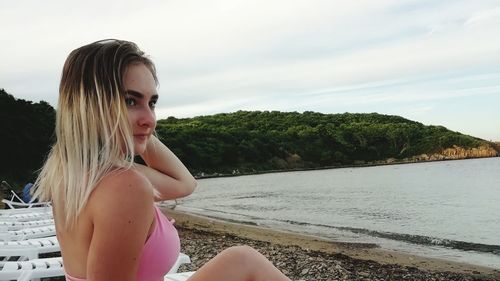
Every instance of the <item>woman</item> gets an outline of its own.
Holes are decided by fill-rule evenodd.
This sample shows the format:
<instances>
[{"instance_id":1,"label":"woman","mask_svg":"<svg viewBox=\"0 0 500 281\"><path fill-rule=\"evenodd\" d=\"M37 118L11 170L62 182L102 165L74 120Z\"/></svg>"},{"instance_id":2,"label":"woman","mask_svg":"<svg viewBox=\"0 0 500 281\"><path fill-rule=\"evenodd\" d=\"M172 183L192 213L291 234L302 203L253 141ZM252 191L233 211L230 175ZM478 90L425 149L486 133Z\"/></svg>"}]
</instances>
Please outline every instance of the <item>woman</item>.
<instances>
[{"instance_id":1,"label":"woman","mask_svg":"<svg viewBox=\"0 0 500 281\"><path fill-rule=\"evenodd\" d=\"M154 109L158 99L156 70L153 63L134 43L120 40L103 40L76 49L68 57L63 68L56 122L56 141L36 183L36 195L41 201L52 200L57 235L61 248L67 280L162 280L164 275L174 263L179 253L179 238L175 229L154 205L154 201L179 198L191 194L196 186L196 181L177 157L153 135L156 124ZM191 281L289 280L264 257L250 247L243 246L226 249L203 266L191 277ZM133 155L140 155L147 165L133 164Z\"/></svg>"}]
</instances>

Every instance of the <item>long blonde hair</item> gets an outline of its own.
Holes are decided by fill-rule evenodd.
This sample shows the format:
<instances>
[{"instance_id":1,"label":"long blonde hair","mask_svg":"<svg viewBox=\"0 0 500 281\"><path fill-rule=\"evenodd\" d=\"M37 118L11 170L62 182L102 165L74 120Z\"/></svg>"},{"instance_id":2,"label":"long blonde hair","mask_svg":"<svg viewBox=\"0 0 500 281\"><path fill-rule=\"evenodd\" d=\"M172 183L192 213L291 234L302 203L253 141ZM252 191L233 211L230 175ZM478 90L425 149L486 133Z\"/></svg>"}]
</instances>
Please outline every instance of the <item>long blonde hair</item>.
<instances>
[{"instance_id":1,"label":"long blonde hair","mask_svg":"<svg viewBox=\"0 0 500 281\"><path fill-rule=\"evenodd\" d=\"M81 47L71 52L64 65L59 90L59 99L56 117L56 140L35 183L36 190L34 194L40 201L51 201L55 204L63 204L65 227L73 228L78 216L85 206L91 193L99 182L105 175L118 169L128 169L133 165L134 147L132 133L128 120L123 79L127 66L141 62L149 68L157 82L156 70L151 60L132 42L110 39L95 42Z\"/></svg>"}]
</instances>

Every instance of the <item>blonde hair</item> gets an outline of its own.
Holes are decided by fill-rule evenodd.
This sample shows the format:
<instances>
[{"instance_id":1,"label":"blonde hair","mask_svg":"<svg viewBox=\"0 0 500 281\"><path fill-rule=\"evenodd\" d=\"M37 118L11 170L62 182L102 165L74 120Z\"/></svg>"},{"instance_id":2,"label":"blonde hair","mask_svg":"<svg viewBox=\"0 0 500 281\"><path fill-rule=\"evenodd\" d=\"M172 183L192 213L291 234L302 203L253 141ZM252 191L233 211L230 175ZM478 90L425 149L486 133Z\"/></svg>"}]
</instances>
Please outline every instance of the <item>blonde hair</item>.
<instances>
[{"instance_id":1,"label":"blonde hair","mask_svg":"<svg viewBox=\"0 0 500 281\"><path fill-rule=\"evenodd\" d=\"M51 201L55 204L63 204L65 226L70 228L74 226L78 216L85 206L92 191L104 176L119 169L128 169L133 165L134 147L132 133L128 120L123 79L127 67L132 64L141 63L148 67L157 83L156 71L153 63L133 42L110 39L95 42L81 47L71 52L64 65L59 90L59 99L56 117L56 140L35 183L36 190L34 194L40 201Z\"/></svg>"}]
</instances>

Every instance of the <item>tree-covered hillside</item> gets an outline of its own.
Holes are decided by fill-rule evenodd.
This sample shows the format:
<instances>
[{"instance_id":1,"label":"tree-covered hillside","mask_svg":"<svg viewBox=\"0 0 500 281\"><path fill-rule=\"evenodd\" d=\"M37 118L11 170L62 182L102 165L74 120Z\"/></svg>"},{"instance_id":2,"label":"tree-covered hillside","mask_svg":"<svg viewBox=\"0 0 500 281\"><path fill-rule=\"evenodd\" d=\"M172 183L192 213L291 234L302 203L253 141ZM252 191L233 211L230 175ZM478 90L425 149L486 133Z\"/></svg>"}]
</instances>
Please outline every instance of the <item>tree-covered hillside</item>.
<instances>
[{"instance_id":1,"label":"tree-covered hillside","mask_svg":"<svg viewBox=\"0 0 500 281\"><path fill-rule=\"evenodd\" d=\"M41 166L43 162L51 144L55 125L55 110L46 102L42 101L38 103L15 98L3 89L0 89L0 145L1 149L0 170L0 179L5 180L17 186L24 183L31 181L36 177L36 172Z\"/></svg>"},{"instance_id":2,"label":"tree-covered hillside","mask_svg":"<svg viewBox=\"0 0 500 281\"><path fill-rule=\"evenodd\" d=\"M273 170L299 169L371 163L390 158L403 159L422 154L431 154L455 146L465 149L478 147L486 144L498 150L498 146L473 137L450 131L441 126L428 126L397 116L382 115L377 113L363 114L326 114L311 112L239 111L234 113L223 113L214 115L180 119L172 117L158 121L157 132L159 138L173 150L195 175L208 174L249 173ZM53 141L55 122L55 110L47 103L42 101L38 103L17 99L0 88L0 139L1 143L0 179L9 181L12 185L18 187L36 177L36 171L40 169Z\"/></svg>"},{"instance_id":3,"label":"tree-covered hillside","mask_svg":"<svg viewBox=\"0 0 500 281\"><path fill-rule=\"evenodd\" d=\"M326 114L311 112L239 111L234 113L226 113L182 119L170 118L158 121L157 132L160 139L174 150L192 171L208 173L230 173L236 170L242 173L258 171L345 165L370 162L390 158L402 159L425 153L434 153L454 145L466 148L478 147L486 141L448 130L441 126L428 126L397 116L383 115L375 113L365 114Z\"/></svg>"}]
</instances>

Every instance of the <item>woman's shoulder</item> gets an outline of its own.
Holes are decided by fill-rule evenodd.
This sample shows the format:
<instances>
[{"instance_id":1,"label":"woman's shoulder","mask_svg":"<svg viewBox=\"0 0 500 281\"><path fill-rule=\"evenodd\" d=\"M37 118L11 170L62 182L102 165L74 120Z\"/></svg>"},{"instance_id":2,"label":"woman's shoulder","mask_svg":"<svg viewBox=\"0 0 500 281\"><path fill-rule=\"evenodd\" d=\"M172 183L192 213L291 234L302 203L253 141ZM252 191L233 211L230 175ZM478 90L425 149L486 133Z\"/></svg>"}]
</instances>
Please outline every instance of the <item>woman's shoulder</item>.
<instances>
[{"instance_id":1,"label":"woman's shoulder","mask_svg":"<svg viewBox=\"0 0 500 281\"><path fill-rule=\"evenodd\" d=\"M90 210L99 210L99 213L107 209L115 210L118 208L123 212L128 210L133 211L150 206L154 203L154 197L153 188L147 178L141 173L135 169L131 168L132 169L124 169L116 170L104 176L92 192L88 201L88 206Z\"/></svg>"}]
</instances>

